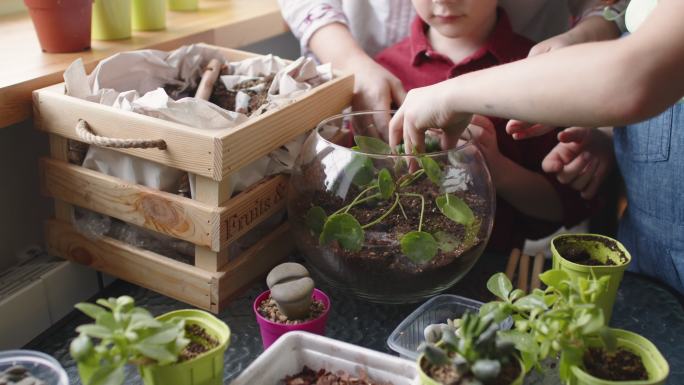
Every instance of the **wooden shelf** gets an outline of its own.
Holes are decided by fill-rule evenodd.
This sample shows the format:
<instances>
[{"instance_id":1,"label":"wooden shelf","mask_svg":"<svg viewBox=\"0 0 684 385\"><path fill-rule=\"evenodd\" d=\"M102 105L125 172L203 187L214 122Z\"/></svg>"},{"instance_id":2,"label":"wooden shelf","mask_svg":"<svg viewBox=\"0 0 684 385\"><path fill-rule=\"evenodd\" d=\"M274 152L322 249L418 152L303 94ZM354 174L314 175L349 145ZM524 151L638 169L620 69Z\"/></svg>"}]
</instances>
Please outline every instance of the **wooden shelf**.
<instances>
[{"instance_id":1,"label":"wooden shelf","mask_svg":"<svg viewBox=\"0 0 684 385\"><path fill-rule=\"evenodd\" d=\"M159 32L134 32L132 38L118 41L93 41L91 50L79 53L59 54L46 54L41 51L31 20L27 13L0 17L0 62L3 63L0 73L0 128L26 120L31 116L31 91L64 81L61 73L76 59L81 57L88 71L92 70L99 61L118 52L147 48L164 49L172 49L181 45L202 42L227 47L237 47L249 44L278 35L287 31L287 26L283 20L276 0L201 0L199 12L167 12L167 29Z\"/></svg>"}]
</instances>

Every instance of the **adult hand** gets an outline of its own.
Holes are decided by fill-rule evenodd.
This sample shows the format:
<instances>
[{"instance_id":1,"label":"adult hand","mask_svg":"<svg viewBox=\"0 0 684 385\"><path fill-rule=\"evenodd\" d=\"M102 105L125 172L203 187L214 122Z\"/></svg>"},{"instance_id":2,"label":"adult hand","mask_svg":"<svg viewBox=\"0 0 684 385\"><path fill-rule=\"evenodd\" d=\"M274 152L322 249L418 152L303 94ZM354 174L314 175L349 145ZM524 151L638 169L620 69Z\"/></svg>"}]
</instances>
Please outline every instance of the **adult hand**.
<instances>
[{"instance_id":1,"label":"adult hand","mask_svg":"<svg viewBox=\"0 0 684 385\"><path fill-rule=\"evenodd\" d=\"M443 149L447 149L457 142L462 133L471 121L472 114L456 111L449 105L444 105L444 93L441 89L442 82L431 86L414 89L408 93L402 106L391 119L389 129L389 138L390 146L393 147L401 143L403 137L406 152L412 151L420 153L425 151L425 132L432 129L440 136Z\"/></svg>"},{"instance_id":2,"label":"adult hand","mask_svg":"<svg viewBox=\"0 0 684 385\"><path fill-rule=\"evenodd\" d=\"M560 142L545 158L542 163L542 167L545 172L556 174L558 180L564 184L569 184L572 188L581 192L581 196L585 199L590 199L594 197L600 186L615 164L615 159L612 144L612 129L606 129L571 127L559 133L558 138Z\"/></svg>"},{"instance_id":3,"label":"adult hand","mask_svg":"<svg viewBox=\"0 0 684 385\"><path fill-rule=\"evenodd\" d=\"M554 130L555 127L542 124L532 124L525 122L517 120L509 120L506 126L506 132L510 135L516 140L520 140L543 135Z\"/></svg>"}]
</instances>

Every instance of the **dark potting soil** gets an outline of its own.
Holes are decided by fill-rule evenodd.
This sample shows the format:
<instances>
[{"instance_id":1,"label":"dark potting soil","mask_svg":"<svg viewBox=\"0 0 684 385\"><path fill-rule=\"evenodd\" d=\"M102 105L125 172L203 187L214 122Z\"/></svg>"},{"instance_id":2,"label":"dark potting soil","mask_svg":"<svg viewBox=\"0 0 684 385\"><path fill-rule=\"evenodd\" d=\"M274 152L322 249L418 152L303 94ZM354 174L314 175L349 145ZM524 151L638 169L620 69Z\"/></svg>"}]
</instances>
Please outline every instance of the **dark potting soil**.
<instances>
[{"instance_id":1,"label":"dark potting soil","mask_svg":"<svg viewBox=\"0 0 684 385\"><path fill-rule=\"evenodd\" d=\"M21 365L14 365L1 372L0 373L0 385L46 385L45 382L37 378L33 377L30 371L25 367Z\"/></svg>"},{"instance_id":2,"label":"dark potting soil","mask_svg":"<svg viewBox=\"0 0 684 385\"><path fill-rule=\"evenodd\" d=\"M241 91L250 95L250 99L247 111L238 111L249 116L255 112L263 105L267 103L268 91L275 75L268 75L262 78L243 82L235 86L234 90L228 90L220 80L216 81L211 95L209 101L229 111L236 111L235 101L236 102L237 91ZM172 99L177 100L186 97L191 97L196 94L197 86L191 88L183 89L176 85L168 84L163 87L167 93ZM264 84L258 90L250 89L261 84ZM200 76L195 83L199 85Z\"/></svg>"},{"instance_id":3,"label":"dark potting soil","mask_svg":"<svg viewBox=\"0 0 684 385\"><path fill-rule=\"evenodd\" d=\"M643 364L641 357L625 349L620 348L616 351L612 353L607 352L602 348L589 348L583 358L584 367L585 371L595 377L606 380L615 381L625 381L648 380L648 373Z\"/></svg>"},{"instance_id":4,"label":"dark potting soil","mask_svg":"<svg viewBox=\"0 0 684 385\"><path fill-rule=\"evenodd\" d=\"M469 372L463 375L459 373L453 365L446 365L438 366L430 364L427 360L423 359L421 363L422 370L431 378L444 385L453 385L466 384L470 383L473 378L473 374ZM502 366L502 369L496 379L487 385L510 385L520 374L520 367L512 363L509 363Z\"/></svg>"},{"instance_id":5,"label":"dark potting soil","mask_svg":"<svg viewBox=\"0 0 684 385\"><path fill-rule=\"evenodd\" d=\"M291 320L281 313L275 301L269 296L266 300L262 301L258 309L259 313L264 317L272 322L289 325L294 325L299 324L313 320L321 316L325 310L325 305L320 301L315 299L311 302L309 315L307 318L298 320Z\"/></svg>"},{"instance_id":6,"label":"dark potting soil","mask_svg":"<svg viewBox=\"0 0 684 385\"><path fill-rule=\"evenodd\" d=\"M291 376L287 376L281 381L286 385L391 385L391 383L373 381L364 374L358 377L352 376L345 372L341 371L335 373L322 369L315 371L305 365L301 372Z\"/></svg>"},{"instance_id":7,"label":"dark potting soil","mask_svg":"<svg viewBox=\"0 0 684 385\"><path fill-rule=\"evenodd\" d=\"M193 359L206 352L220 345L219 341L206 332L206 330L198 325L194 324L185 325L185 330L186 338L190 338L190 343L180 352L179 363Z\"/></svg>"},{"instance_id":8,"label":"dark potting soil","mask_svg":"<svg viewBox=\"0 0 684 385\"><path fill-rule=\"evenodd\" d=\"M458 276L453 272L466 272L485 248L486 225L481 225L478 234L469 247L461 242L450 253L440 250L433 259L425 263L415 263L403 255L399 241L404 234L418 229L421 206L420 197L401 197L400 201L406 214L406 219L398 207L381 222L365 230L365 240L362 249L357 252L349 251L342 248L335 242L328 245L336 257L334 260L324 255L313 262L314 267L329 277L338 277L339 281L370 293L391 293L412 296L431 291L439 285L448 286ZM435 198L441 194L438 187L423 175L416 183L402 189L402 192L421 193L425 199L425 209L422 231L433 234L438 231L443 231L458 239L464 239L465 228L444 216L436 205ZM348 193L345 200L326 191L317 191L313 193L310 200L304 199L299 201L309 206L300 209L304 214L312 206L320 206L329 215L348 204L362 190L354 185ZM348 212L362 224L370 222L384 213L394 203L377 199L354 207ZM480 223L486 223L485 218L490 215L488 202L475 194L458 192L456 194L467 203ZM310 240L311 245L299 245L311 249L318 247L318 240L312 236Z\"/></svg>"},{"instance_id":9,"label":"dark potting soil","mask_svg":"<svg viewBox=\"0 0 684 385\"><path fill-rule=\"evenodd\" d=\"M626 263L626 257L621 249L619 249L615 243L607 239L600 237L596 237L588 235L583 236L574 236L566 238L561 238L554 241L554 245L563 258L564 258L571 262L588 266L614 266L617 264L611 259L607 257L605 263L591 257L590 253L578 243L583 242L597 242L602 244L610 250L619 253L619 260Z\"/></svg>"}]
</instances>

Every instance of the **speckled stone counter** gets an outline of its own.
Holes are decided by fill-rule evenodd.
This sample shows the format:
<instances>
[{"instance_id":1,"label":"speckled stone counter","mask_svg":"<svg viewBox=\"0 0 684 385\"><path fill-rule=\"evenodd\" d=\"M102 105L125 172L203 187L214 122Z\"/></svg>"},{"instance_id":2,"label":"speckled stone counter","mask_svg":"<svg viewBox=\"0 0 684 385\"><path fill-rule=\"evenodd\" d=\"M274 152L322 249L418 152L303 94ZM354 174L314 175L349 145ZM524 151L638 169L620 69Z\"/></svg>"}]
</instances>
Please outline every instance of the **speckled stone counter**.
<instances>
[{"instance_id":1,"label":"speckled stone counter","mask_svg":"<svg viewBox=\"0 0 684 385\"><path fill-rule=\"evenodd\" d=\"M684 384L684 310L678 298L659 284L634 274L626 273L617 298L611 326L639 333L654 342L669 362L671 370L668 384ZM359 300L349 293L323 285L317 285L329 294L332 304L326 335L330 337L373 349L391 353L386 344L386 339L395 327L420 304L394 305L383 305L370 303ZM252 312L252 302L265 288L265 284L255 284L218 316L229 325L233 334L225 358L225 383L227 384L251 363L262 351L258 327ZM80 384L74 362L68 354L68 344L75 335L75 327L89 321L85 316L74 313L30 343L27 348L43 351L56 357L67 370L72 384ZM116 296L126 294L135 298L137 305L145 307L156 315L188 306L180 302L128 283L119 281L102 291L101 297ZM486 299L485 283L492 271L505 263L505 256L483 255L475 268L458 284L446 292L479 299ZM128 367L127 384L142 384L133 367Z\"/></svg>"}]
</instances>

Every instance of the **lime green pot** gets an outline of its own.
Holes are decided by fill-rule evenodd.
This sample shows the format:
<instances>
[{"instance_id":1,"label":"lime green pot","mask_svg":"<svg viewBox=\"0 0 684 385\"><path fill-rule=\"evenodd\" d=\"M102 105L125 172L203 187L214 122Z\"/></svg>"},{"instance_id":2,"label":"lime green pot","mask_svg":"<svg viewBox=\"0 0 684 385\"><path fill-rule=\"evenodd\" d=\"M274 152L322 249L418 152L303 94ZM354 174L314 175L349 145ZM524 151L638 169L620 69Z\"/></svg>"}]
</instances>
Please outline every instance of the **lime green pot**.
<instances>
[{"instance_id":1,"label":"lime green pot","mask_svg":"<svg viewBox=\"0 0 684 385\"><path fill-rule=\"evenodd\" d=\"M92 13L92 38L96 40L117 40L130 38L132 33L131 24L131 0L94 0Z\"/></svg>"},{"instance_id":2,"label":"lime green pot","mask_svg":"<svg viewBox=\"0 0 684 385\"><path fill-rule=\"evenodd\" d=\"M421 385L443 385L439 382L428 376L428 374L423 371L421 364L424 358L424 354L421 354L417 360L417 364L420 382ZM523 363L516 356L516 360L518 364L520 369L520 373L518 377L514 381L509 384L512 385L522 385L525 375Z\"/></svg>"},{"instance_id":3,"label":"lime green pot","mask_svg":"<svg viewBox=\"0 0 684 385\"><path fill-rule=\"evenodd\" d=\"M168 0L169 10L174 11L197 11L199 8L199 0Z\"/></svg>"},{"instance_id":4,"label":"lime green pot","mask_svg":"<svg viewBox=\"0 0 684 385\"><path fill-rule=\"evenodd\" d=\"M166 0L132 0L132 7L131 11L132 15L132 26L133 30L142 31L147 31L162 30L166 28Z\"/></svg>"},{"instance_id":5,"label":"lime green pot","mask_svg":"<svg viewBox=\"0 0 684 385\"><path fill-rule=\"evenodd\" d=\"M550 245L553 257L553 268L564 270L573 278L585 278L610 276L607 290L597 298L597 305L601 307L604 313L606 325L610 322L613 307L618 289L625 270L631 261L631 256L622 244L613 238L595 234L567 234L554 237ZM562 249L566 245L571 245L587 251L591 258L604 263L608 258L616 264L611 266L593 266L577 264L568 260L561 255Z\"/></svg>"},{"instance_id":6,"label":"lime green pot","mask_svg":"<svg viewBox=\"0 0 684 385\"><path fill-rule=\"evenodd\" d=\"M572 377L570 381L570 385L653 385L664 384L669 374L669 367L668 363L659 351L656 346L647 339L635 333L619 329L611 329L617 338L617 345L641 357L644 365L648 373L648 380L632 381L610 381L597 378L587 373L581 368L576 366L571 369L572 373ZM598 339L590 342L590 346L602 346Z\"/></svg>"},{"instance_id":7,"label":"lime green pot","mask_svg":"<svg viewBox=\"0 0 684 385\"><path fill-rule=\"evenodd\" d=\"M199 310L189 309L175 311L156 317L160 320L167 320L178 317L183 318L187 324L196 324L204 328L207 333L219 341L219 345L213 349L189 361L161 366L157 365L147 365L139 367L141 377L145 385L223 385L224 355L230 340L230 330L226 324L209 313Z\"/></svg>"}]
</instances>

